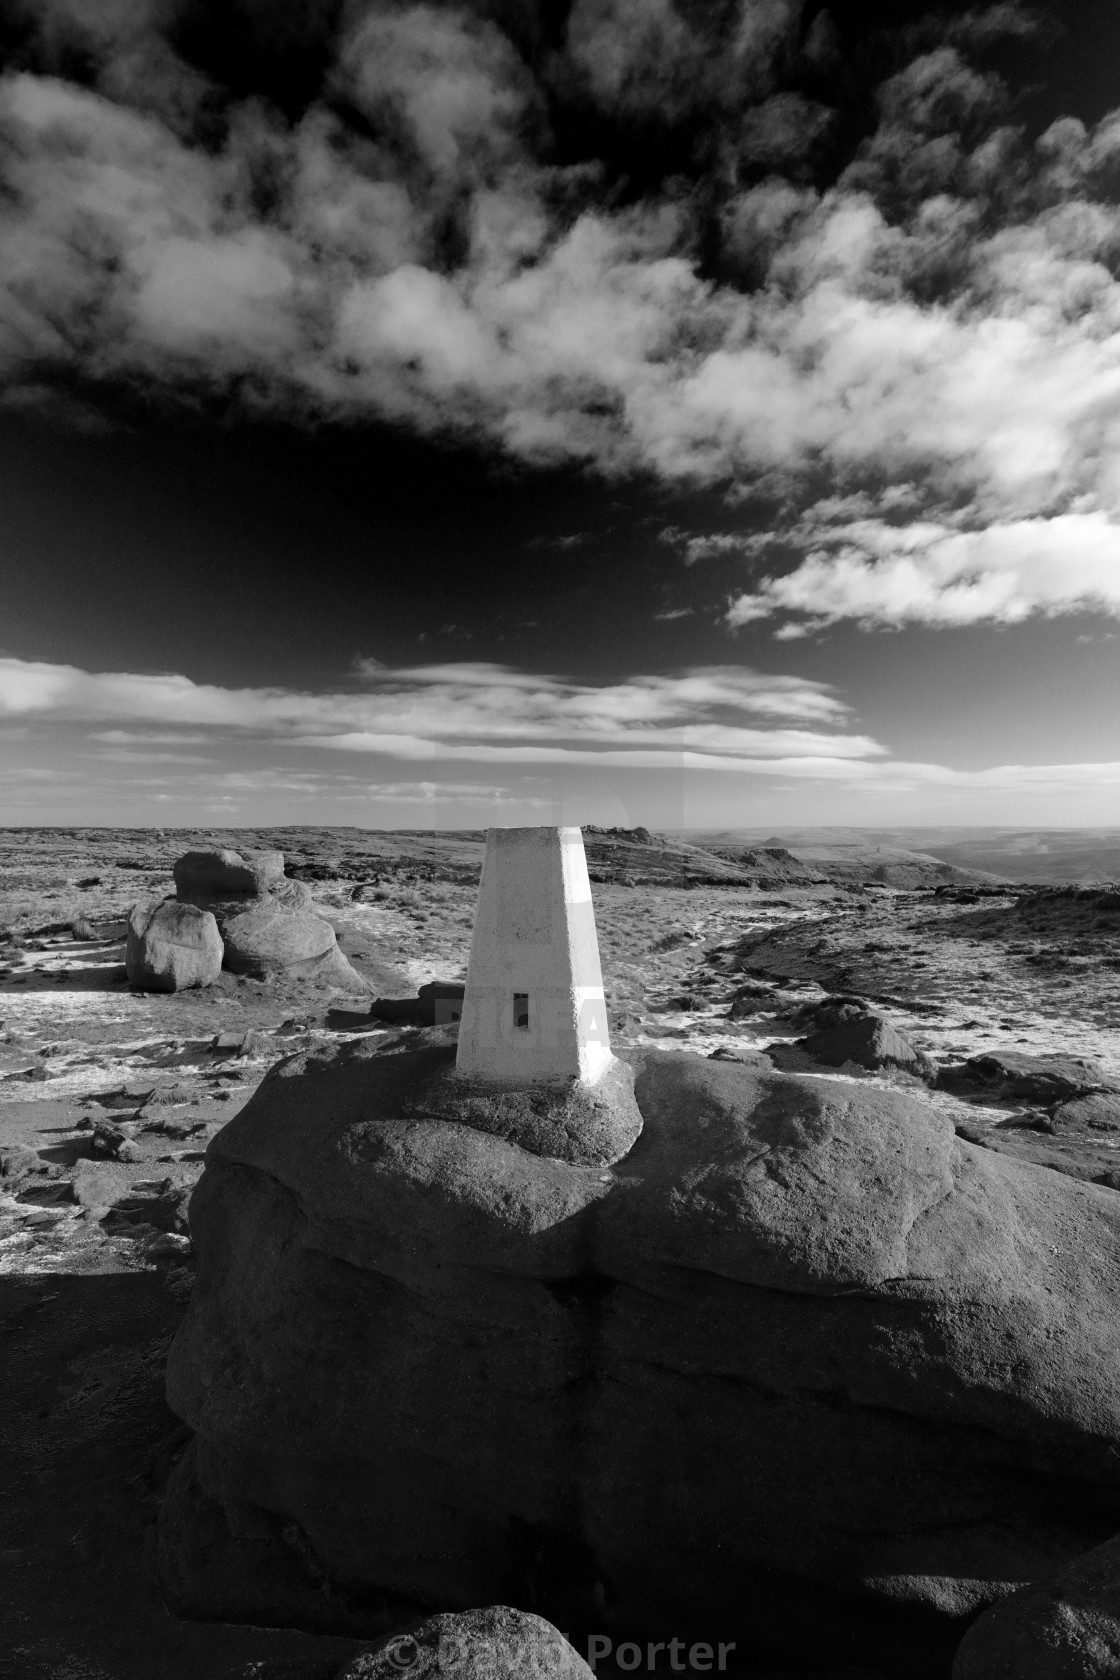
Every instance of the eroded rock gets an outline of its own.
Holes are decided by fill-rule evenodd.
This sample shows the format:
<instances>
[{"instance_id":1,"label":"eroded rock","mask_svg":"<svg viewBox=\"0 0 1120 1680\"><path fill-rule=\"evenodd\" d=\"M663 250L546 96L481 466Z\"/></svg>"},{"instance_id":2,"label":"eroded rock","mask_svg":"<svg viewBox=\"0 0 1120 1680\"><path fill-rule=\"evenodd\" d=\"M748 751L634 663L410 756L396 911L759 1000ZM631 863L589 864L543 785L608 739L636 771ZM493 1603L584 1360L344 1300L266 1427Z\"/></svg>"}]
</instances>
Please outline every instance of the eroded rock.
<instances>
[{"instance_id":1,"label":"eroded rock","mask_svg":"<svg viewBox=\"0 0 1120 1680\"><path fill-rule=\"evenodd\" d=\"M979 1095L996 1100L1016 1100L1046 1105L1066 1101L1092 1092L1110 1084L1096 1064L1086 1059L1073 1056L1038 1057L1009 1050L1000 1050L971 1057L965 1063L944 1067L939 1071L938 1086L962 1095Z\"/></svg>"},{"instance_id":2,"label":"eroded rock","mask_svg":"<svg viewBox=\"0 0 1120 1680\"><path fill-rule=\"evenodd\" d=\"M511 1596L565 1626L678 1631L735 1627L806 1661L834 1660L859 1625L867 1660L946 1660L965 1615L1067 1564L1120 1522L1120 1204L1113 1193L974 1148L922 1097L666 1052L641 1056L635 1088L644 1128L629 1152L611 1168L547 1158L458 1119L406 1112L420 1088L447 1063L446 1047L381 1053L369 1040L283 1061L212 1144L192 1208L199 1281L169 1361L168 1399L197 1434L160 1517L164 1591L180 1613L269 1621L280 1596L307 1625L377 1630L395 1603L441 1603L455 1610Z\"/></svg>"},{"instance_id":3,"label":"eroded rock","mask_svg":"<svg viewBox=\"0 0 1120 1680\"><path fill-rule=\"evenodd\" d=\"M178 860L174 869L178 902L212 915L224 944L223 965L229 972L264 980L281 977L313 980L360 993L367 990L366 983L339 950L333 926L313 910L310 890L304 883L290 880L284 874L284 855L277 850L245 854L215 847L190 851Z\"/></svg>"},{"instance_id":4,"label":"eroded rock","mask_svg":"<svg viewBox=\"0 0 1120 1680\"><path fill-rule=\"evenodd\" d=\"M281 974L332 980L350 985L353 990L362 991L365 985L339 950L332 925L309 910L293 910L266 896L224 923L225 965L231 972L264 979Z\"/></svg>"},{"instance_id":5,"label":"eroded rock","mask_svg":"<svg viewBox=\"0 0 1120 1680\"><path fill-rule=\"evenodd\" d=\"M582 1165L606 1167L627 1155L642 1130L642 1119L634 1097L632 1068L616 1058L592 1087L584 1087L571 1080L561 1085L546 1084L498 1090L484 1080L458 1074L454 1064L454 1050L449 1048L441 1053L431 1073L412 1075L396 1106L402 1115L449 1121L500 1138L533 1154Z\"/></svg>"},{"instance_id":6,"label":"eroded rock","mask_svg":"<svg viewBox=\"0 0 1120 1680\"><path fill-rule=\"evenodd\" d=\"M280 851L262 851L245 856L231 849L208 847L188 851L176 861L173 870L177 896L180 902L204 902L211 899L258 898L284 879L284 857Z\"/></svg>"},{"instance_id":7,"label":"eroded rock","mask_svg":"<svg viewBox=\"0 0 1120 1680\"><path fill-rule=\"evenodd\" d=\"M389 1635L368 1652L359 1653L340 1670L336 1680L397 1680L403 1672L422 1680L454 1676L459 1680L584 1680L593 1672L558 1630L541 1617L500 1605L453 1614L436 1615L406 1630Z\"/></svg>"},{"instance_id":8,"label":"eroded rock","mask_svg":"<svg viewBox=\"0 0 1120 1680\"><path fill-rule=\"evenodd\" d=\"M926 1066L926 1060L889 1020L877 1014L854 1012L845 1018L797 1041L800 1047L826 1066L837 1067L850 1063L873 1070L891 1066L916 1073Z\"/></svg>"},{"instance_id":9,"label":"eroded rock","mask_svg":"<svg viewBox=\"0 0 1120 1680\"><path fill-rule=\"evenodd\" d=\"M223 957L223 944L215 917L208 912L170 897L154 904L137 904L129 916L125 965L129 982L138 989L170 992L213 984L221 972Z\"/></svg>"},{"instance_id":10,"label":"eroded rock","mask_svg":"<svg viewBox=\"0 0 1120 1680\"><path fill-rule=\"evenodd\" d=\"M966 1633L953 1663L953 1680L1116 1680L1120 1673L1120 1536L1094 1548L1057 1575L1012 1594L987 1610Z\"/></svg>"}]
</instances>

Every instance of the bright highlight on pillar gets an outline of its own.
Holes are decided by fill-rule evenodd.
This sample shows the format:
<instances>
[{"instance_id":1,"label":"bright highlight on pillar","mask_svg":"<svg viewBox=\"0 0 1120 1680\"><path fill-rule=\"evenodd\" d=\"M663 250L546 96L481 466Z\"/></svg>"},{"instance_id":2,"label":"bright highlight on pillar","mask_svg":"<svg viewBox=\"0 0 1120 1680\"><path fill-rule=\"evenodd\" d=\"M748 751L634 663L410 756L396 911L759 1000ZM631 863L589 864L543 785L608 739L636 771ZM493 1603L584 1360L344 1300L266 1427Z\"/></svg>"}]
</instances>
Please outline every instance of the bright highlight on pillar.
<instances>
[{"instance_id":1,"label":"bright highlight on pillar","mask_svg":"<svg viewBox=\"0 0 1120 1680\"><path fill-rule=\"evenodd\" d=\"M458 1041L457 1067L460 1072L508 1084L570 1080L593 1085L612 1061L593 906L581 831L577 826L489 829Z\"/></svg>"}]
</instances>

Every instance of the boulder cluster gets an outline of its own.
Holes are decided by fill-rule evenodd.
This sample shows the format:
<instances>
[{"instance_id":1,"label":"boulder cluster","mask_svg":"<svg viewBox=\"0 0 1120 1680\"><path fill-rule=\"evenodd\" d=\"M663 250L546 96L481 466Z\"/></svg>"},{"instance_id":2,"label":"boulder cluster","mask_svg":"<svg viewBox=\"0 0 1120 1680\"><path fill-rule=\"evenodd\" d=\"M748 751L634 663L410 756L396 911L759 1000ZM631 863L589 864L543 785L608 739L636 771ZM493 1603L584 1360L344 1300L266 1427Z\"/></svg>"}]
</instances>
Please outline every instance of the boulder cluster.
<instances>
[{"instance_id":1,"label":"boulder cluster","mask_svg":"<svg viewBox=\"0 0 1120 1680\"><path fill-rule=\"evenodd\" d=\"M960 1680L1053 1680L1116 1674L1068 1656L1118 1632L1115 1548L1095 1550L1120 1528L1120 1206L1113 1192L970 1145L927 1093L673 1052L633 1054L635 1124L609 1148L575 1147L587 1116L560 1107L539 1127L530 1104L483 1104L453 1088L454 1026L424 1030L383 1049L365 1039L283 1061L212 1144L190 1211L199 1278L168 1363L168 1399L195 1435L170 1484L159 1525L163 1591L180 1613L378 1634L427 1612L509 1603L613 1640L739 1640L739 1653L803 1663L863 1662L889 1675L946 1676L961 1635ZM1019 1656L1053 1649L1050 1667Z\"/></svg>"},{"instance_id":2,"label":"boulder cluster","mask_svg":"<svg viewBox=\"0 0 1120 1680\"><path fill-rule=\"evenodd\" d=\"M367 987L339 949L333 927L315 911L309 888L285 876L283 853L269 850L248 855L215 847L188 851L174 864L175 896L134 906L128 921L126 964L129 981L139 989L171 992L214 984L223 968L232 973L266 980L280 976L326 982L358 993Z\"/></svg>"}]
</instances>

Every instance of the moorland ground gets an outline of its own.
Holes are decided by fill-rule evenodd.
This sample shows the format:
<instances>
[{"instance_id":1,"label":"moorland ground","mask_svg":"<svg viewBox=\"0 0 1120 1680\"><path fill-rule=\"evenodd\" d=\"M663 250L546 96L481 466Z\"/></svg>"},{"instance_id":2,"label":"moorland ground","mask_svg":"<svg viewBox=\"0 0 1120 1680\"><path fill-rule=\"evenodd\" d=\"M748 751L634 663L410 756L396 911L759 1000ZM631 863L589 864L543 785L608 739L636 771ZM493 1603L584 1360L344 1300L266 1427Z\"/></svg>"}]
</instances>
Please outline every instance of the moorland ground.
<instances>
[{"instance_id":1,"label":"moorland ground","mask_svg":"<svg viewBox=\"0 0 1120 1680\"><path fill-rule=\"evenodd\" d=\"M0 830L0 1427L4 1443L0 1668L12 1680L182 1680L205 1673L217 1680L325 1680L354 1643L289 1631L179 1624L165 1613L151 1574L152 1525L163 1483L186 1435L162 1399L162 1361L193 1283L187 1208L210 1139L247 1101L274 1060L292 1051L359 1035L394 1039L398 1030L368 1014L371 997L410 997L423 981L462 979L469 951L483 836L298 829L245 832ZM799 1042L813 1008L829 995L857 996L885 1015L927 1059L927 1075L848 1065L827 1076L929 1088L928 1072L992 1050L1079 1058L1120 1079L1120 896L1109 888L1024 885L893 847L818 847L804 856L781 847L688 844L647 835L588 831L588 849L614 1049L649 1043L729 1058L765 1050L780 1067L824 1074ZM174 994L134 992L123 970L124 920L133 902L171 892L171 864L191 844L281 847L291 876L306 881L366 990L349 995L310 983L223 976L215 987ZM1119 1130L1054 1131L1035 1105L927 1090L971 1141L1120 1189Z\"/></svg>"}]
</instances>

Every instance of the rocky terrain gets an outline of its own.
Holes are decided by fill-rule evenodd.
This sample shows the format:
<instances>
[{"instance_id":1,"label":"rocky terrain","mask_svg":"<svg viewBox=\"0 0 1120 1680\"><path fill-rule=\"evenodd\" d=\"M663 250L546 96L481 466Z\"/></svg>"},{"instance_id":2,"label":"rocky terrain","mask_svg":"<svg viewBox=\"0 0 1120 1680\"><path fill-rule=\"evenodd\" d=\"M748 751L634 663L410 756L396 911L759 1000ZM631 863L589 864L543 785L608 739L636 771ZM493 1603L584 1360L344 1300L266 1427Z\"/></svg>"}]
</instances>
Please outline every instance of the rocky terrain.
<instances>
[{"instance_id":1,"label":"rocky terrain","mask_svg":"<svg viewBox=\"0 0 1120 1680\"><path fill-rule=\"evenodd\" d=\"M401 1028L370 1013L370 998L412 998L423 983L462 980L469 948L482 835L302 830L209 834L182 831L0 830L0 1322L5 1458L0 1671L16 1680L149 1680L149 1676L327 1680L356 1647L354 1639L172 1620L156 1589L154 1519L161 1491L187 1437L161 1395L167 1347L193 1290L194 1260L186 1212L207 1145L239 1113L277 1059L349 1045L392 1045ZM1018 882L902 845L789 844L779 836L666 837L589 828L585 836L616 1052L685 1049L719 1061L756 1061L804 1079L839 1079L868 1093L920 1094L964 1145L1092 1184L1096 1195L1120 1192L1120 892L1103 881L1069 887ZM210 986L171 993L133 990L125 968L127 920L134 903L171 896L175 859L202 844L283 852L287 879L304 885L351 972L259 975L222 971Z\"/></svg>"}]
</instances>

